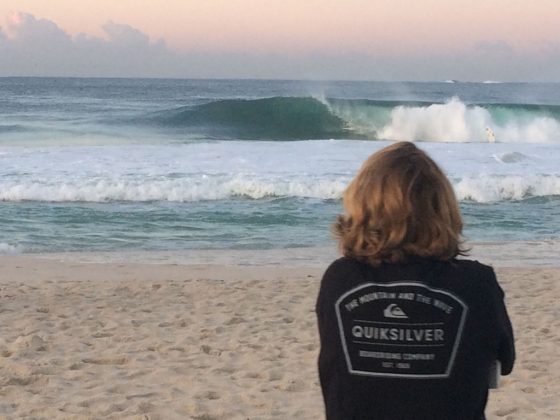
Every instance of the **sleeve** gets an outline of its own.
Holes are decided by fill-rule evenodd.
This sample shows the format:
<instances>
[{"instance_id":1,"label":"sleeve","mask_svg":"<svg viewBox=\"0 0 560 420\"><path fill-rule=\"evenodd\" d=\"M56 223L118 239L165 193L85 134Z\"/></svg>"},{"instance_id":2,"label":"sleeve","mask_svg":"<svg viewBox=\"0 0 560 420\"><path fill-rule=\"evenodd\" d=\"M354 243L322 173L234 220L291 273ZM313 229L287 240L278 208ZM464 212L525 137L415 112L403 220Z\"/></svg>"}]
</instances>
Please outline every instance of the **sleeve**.
<instances>
[{"instance_id":1,"label":"sleeve","mask_svg":"<svg viewBox=\"0 0 560 420\"><path fill-rule=\"evenodd\" d=\"M328 391L327 393L329 378L332 378L332 369L334 369L336 359L337 335L337 329L335 313L333 306L334 304L333 298L334 292L333 288L340 279L338 278L339 274L338 263L334 262L326 271L322 279L316 304L316 310L317 320L320 342L320 349L318 362L319 376L324 398L327 399Z\"/></svg>"},{"instance_id":2,"label":"sleeve","mask_svg":"<svg viewBox=\"0 0 560 420\"><path fill-rule=\"evenodd\" d=\"M347 273L344 264L340 259L336 261L328 268L323 276L316 304L316 311L320 343L320 348L318 362L319 377L326 410L326 417L329 418L338 410L340 394L337 390L339 385L337 379L340 369L340 363L344 363L341 346L337 321L334 306L337 298L344 286L344 282Z\"/></svg>"},{"instance_id":3,"label":"sleeve","mask_svg":"<svg viewBox=\"0 0 560 420\"><path fill-rule=\"evenodd\" d=\"M501 374L506 375L510 374L513 368L515 357L515 348L513 330L511 322L508 315L504 300L505 296L503 291L497 281L494 271L491 268L491 278L495 291L495 307L496 325L498 337L497 358L501 364Z\"/></svg>"}]
</instances>

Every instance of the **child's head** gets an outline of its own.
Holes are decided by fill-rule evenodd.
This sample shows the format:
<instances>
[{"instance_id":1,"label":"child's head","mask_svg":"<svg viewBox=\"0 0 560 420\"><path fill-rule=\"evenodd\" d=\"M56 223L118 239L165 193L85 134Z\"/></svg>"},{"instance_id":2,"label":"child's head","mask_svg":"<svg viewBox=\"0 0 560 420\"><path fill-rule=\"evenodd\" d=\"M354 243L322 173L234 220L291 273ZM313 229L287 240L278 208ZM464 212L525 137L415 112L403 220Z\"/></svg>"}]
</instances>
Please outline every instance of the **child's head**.
<instances>
[{"instance_id":1,"label":"child's head","mask_svg":"<svg viewBox=\"0 0 560 420\"><path fill-rule=\"evenodd\" d=\"M343 201L346 214L339 216L334 226L335 235L340 239L340 244L344 255L366 261L374 265L385 261L393 263L406 261L407 257L417 256L448 260L462 254L461 243L462 221L460 211L451 185L441 170L429 156L410 142L400 142L384 148L368 158L346 190Z\"/></svg>"}]
</instances>

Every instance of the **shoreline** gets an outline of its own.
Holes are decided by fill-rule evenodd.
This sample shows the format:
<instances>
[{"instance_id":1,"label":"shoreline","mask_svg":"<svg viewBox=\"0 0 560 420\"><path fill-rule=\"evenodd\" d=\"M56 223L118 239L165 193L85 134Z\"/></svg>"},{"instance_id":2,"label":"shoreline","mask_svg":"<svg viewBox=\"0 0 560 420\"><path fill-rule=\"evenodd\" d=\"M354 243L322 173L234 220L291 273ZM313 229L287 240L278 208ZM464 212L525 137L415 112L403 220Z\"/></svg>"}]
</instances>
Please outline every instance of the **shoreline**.
<instances>
[{"instance_id":1,"label":"shoreline","mask_svg":"<svg viewBox=\"0 0 560 420\"><path fill-rule=\"evenodd\" d=\"M0 419L31 417L39 419L98 419L263 419L323 419L324 414L316 367L318 348L314 304L324 267L198 264L145 264L125 262L96 263L23 256L0 257L0 409ZM502 378L500 389L491 390L486 414L489 420L559 418L560 366L556 356L560 340L560 315L556 307L560 296L560 267L499 267L495 270L507 297L508 308L515 330L518 359L512 375Z\"/></svg>"},{"instance_id":2,"label":"shoreline","mask_svg":"<svg viewBox=\"0 0 560 420\"><path fill-rule=\"evenodd\" d=\"M340 256L334 241L330 244L324 246L289 248L263 249L195 249L160 251L139 250L116 251L111 252L85 251L41 253L20 253L0 254L0 260L8 258L51 260L66 262L105 264L121 264L126 263L156 265L164 265L168 264L185 266L198 265L298 267L310 267L326 269L329 264ZM465 242L469 253L465 258L473 259L494 267L560 267L560 241L544 241L477 242Z\"/></svg>"}]
</instances>

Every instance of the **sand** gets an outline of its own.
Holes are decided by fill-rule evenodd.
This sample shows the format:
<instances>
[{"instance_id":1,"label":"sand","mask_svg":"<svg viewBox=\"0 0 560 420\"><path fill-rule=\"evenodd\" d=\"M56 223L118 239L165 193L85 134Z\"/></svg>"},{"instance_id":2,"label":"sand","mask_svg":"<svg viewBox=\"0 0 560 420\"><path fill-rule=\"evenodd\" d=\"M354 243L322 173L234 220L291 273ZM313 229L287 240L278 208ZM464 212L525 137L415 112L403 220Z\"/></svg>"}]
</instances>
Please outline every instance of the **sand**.
<instances>
[{"instance_id":1,"label":"sand","mask_svg":"<svg viewBox=\"0 0 560 420\"><path fill-rule=\"evenodd\" d=\"M0 261L0 418L71 419L323 419L323 408L316 370L318 343L314 312L315 298L323 268L309 267L156 264L122 263L90 263L23 256L4 256ZM487 412L488 419L560 419L560 362L557 356L560 346L560 268L517 267L496 269L508 297L508 306L516 334L518 360L513 374L502 379L501 388L491 391Z\"/></svg>"}]
</instances>

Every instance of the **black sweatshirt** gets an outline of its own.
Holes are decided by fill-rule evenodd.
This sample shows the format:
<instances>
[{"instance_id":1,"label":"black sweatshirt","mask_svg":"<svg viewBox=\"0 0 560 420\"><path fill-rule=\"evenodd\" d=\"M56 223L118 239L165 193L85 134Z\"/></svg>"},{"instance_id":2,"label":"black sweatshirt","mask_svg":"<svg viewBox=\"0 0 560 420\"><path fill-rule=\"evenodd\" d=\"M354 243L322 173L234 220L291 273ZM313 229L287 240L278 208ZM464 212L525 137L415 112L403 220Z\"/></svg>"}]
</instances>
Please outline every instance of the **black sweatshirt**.
<instances>
[{"instance_id":1,"label":"black sweatshirt","mask_svg":"<svg viewBox=\"0 0 560 420\"><path fill-rule=\"evenodd\" d=\"M447 420L463 419L476 420L483 419L488 395L488 374L491 364L496 360L501 361L501 375L509 374L513 367L515 355L512 327L504 304L504 293L498 284L492 268L474 261L456 260L446 262L417 258L406 264L386 264L376 267L348 258L340 258L330 265L323 277L316 308L320 338L319 373L328 420L374 419Z\"/></svg>"}]
</instances>

